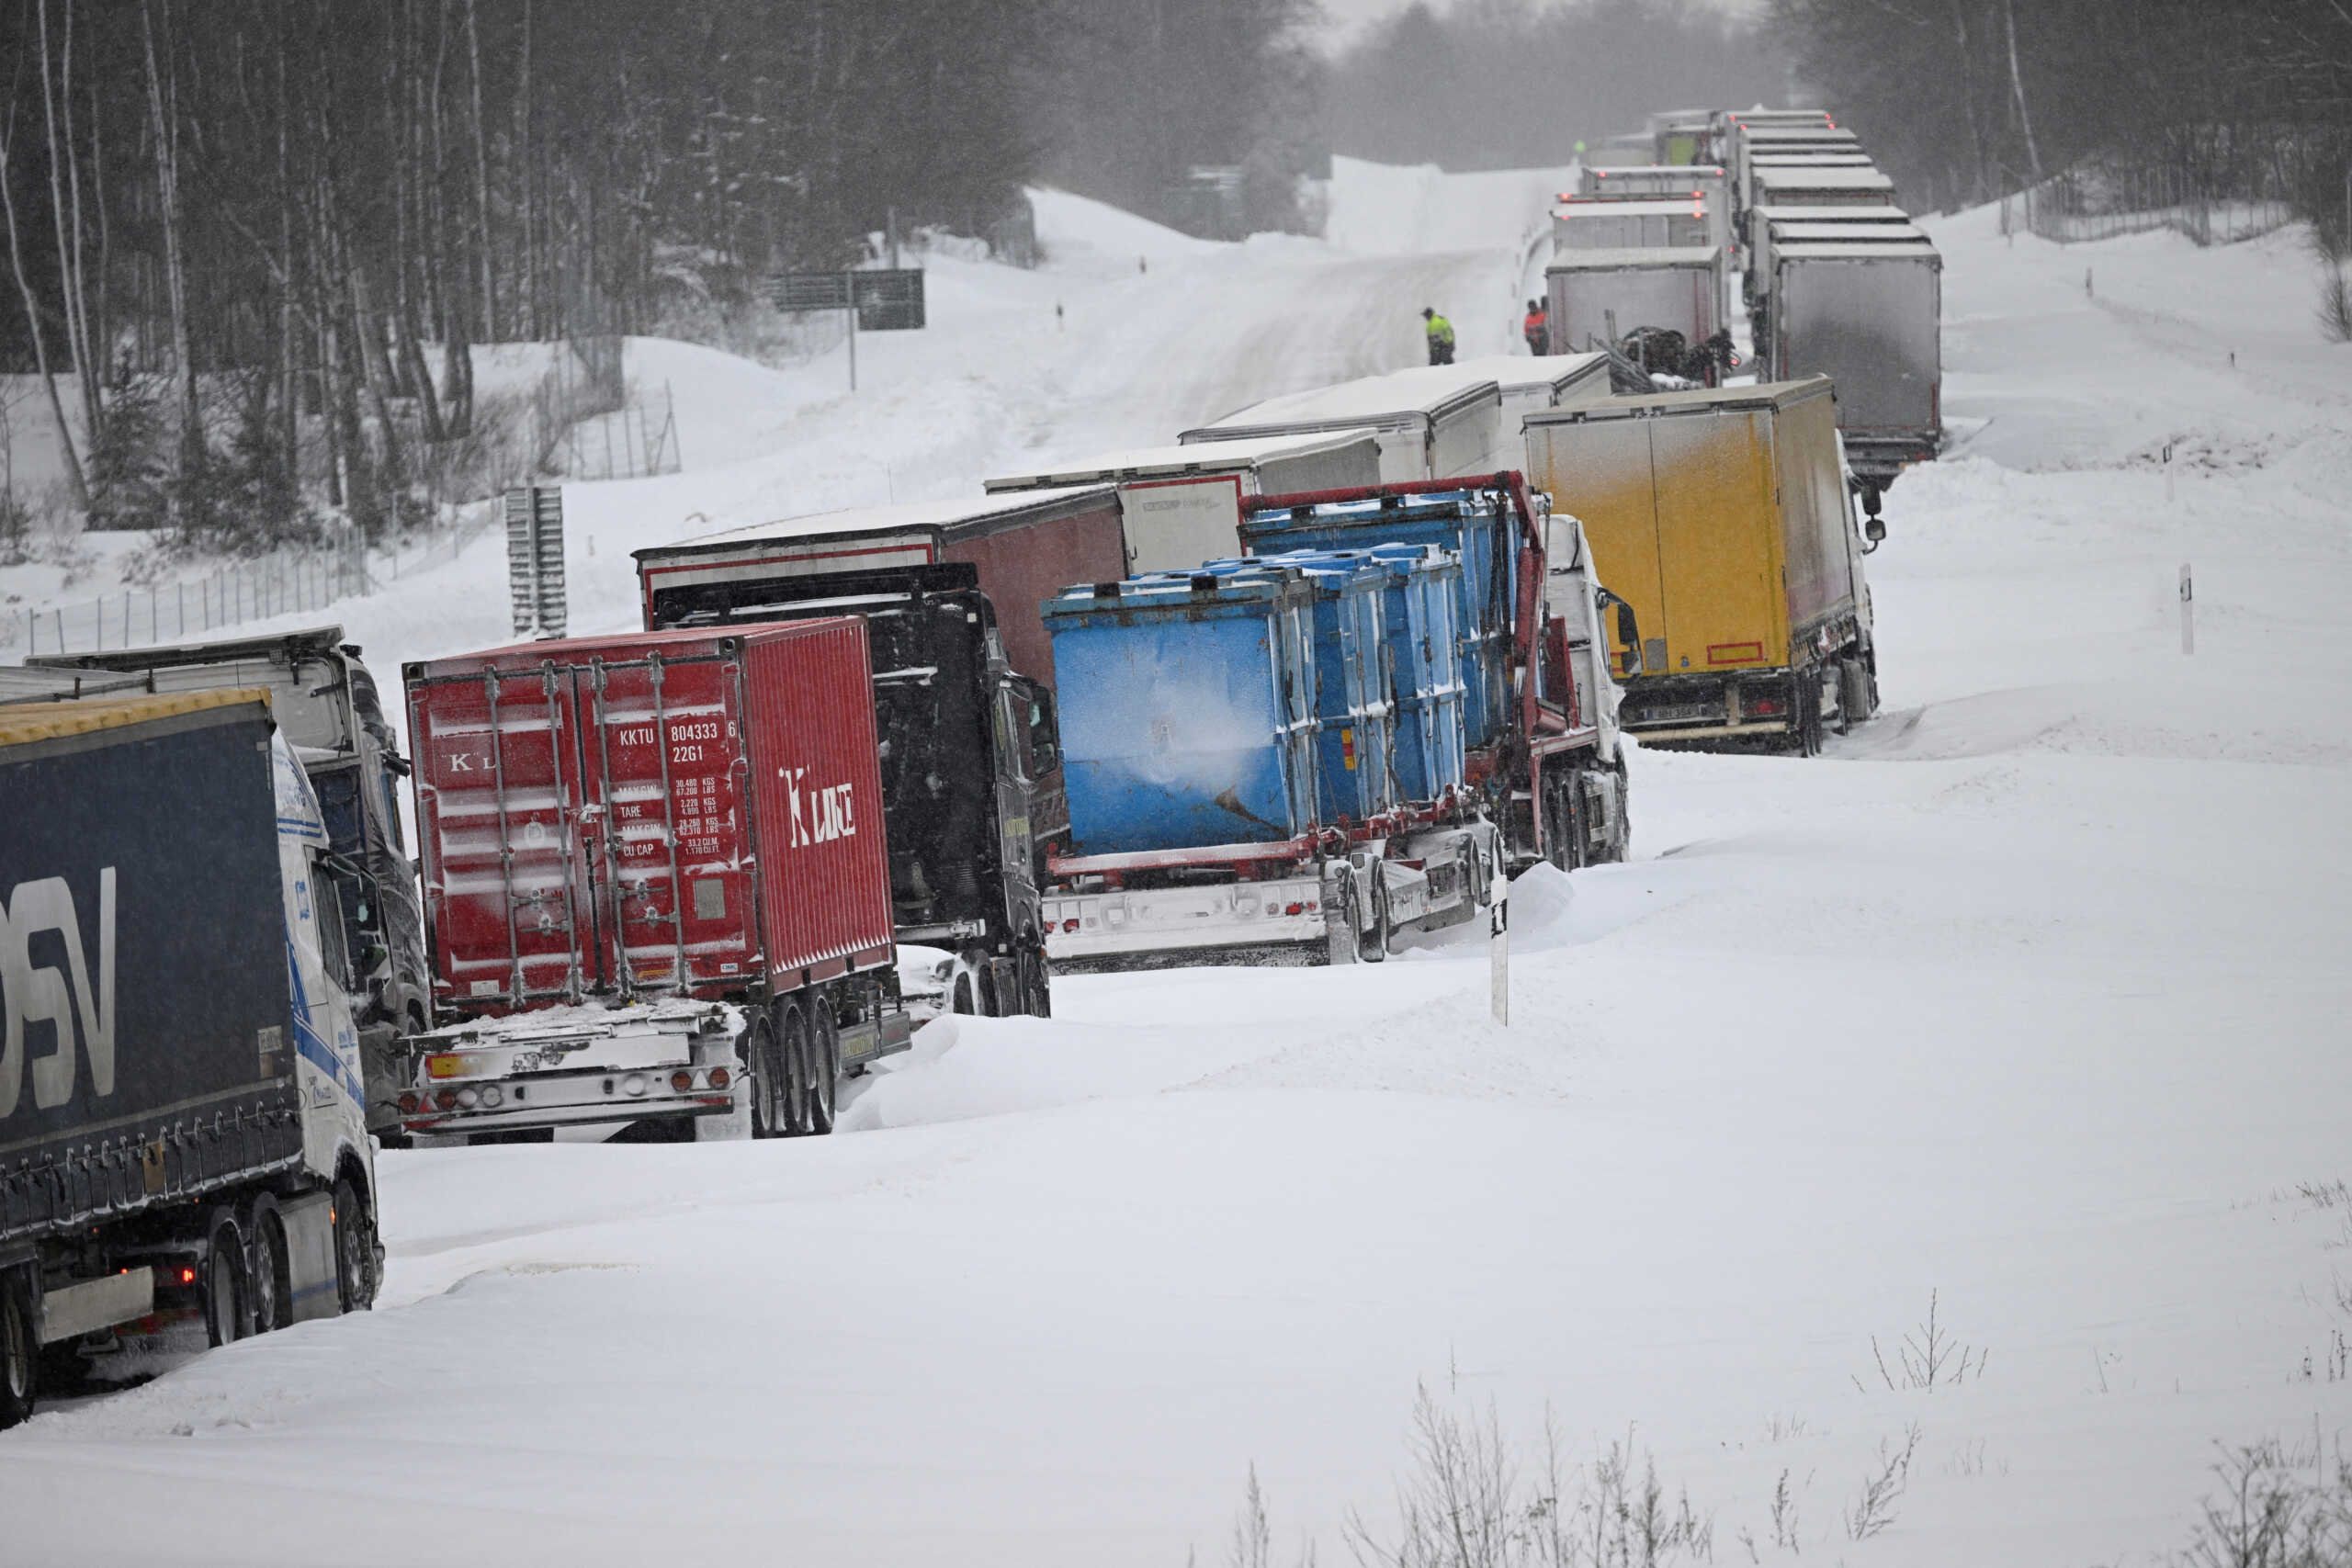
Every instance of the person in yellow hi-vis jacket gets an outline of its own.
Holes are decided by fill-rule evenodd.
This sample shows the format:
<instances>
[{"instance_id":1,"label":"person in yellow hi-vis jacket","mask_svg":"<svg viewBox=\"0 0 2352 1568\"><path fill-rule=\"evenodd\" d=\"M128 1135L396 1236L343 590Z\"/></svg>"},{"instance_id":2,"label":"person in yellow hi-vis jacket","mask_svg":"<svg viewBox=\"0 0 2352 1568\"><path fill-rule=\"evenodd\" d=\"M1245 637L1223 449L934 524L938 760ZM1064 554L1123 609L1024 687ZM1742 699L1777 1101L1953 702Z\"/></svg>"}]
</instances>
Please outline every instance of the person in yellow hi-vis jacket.
<instances>
[{"instance_id":1,"label":"person in yellow hi-vis jacket","mask_svg":"<svg viewBox=\"0 0 2352 1568\"><path fill-rule=\"evenodd\" d=\"M1453 360L1455 343L1454 330L1449 321L1431 308L1425 308L1421 314L1424 318L1430 364L1433 366L1452 364Z\"/></svg>"}]
</instances>

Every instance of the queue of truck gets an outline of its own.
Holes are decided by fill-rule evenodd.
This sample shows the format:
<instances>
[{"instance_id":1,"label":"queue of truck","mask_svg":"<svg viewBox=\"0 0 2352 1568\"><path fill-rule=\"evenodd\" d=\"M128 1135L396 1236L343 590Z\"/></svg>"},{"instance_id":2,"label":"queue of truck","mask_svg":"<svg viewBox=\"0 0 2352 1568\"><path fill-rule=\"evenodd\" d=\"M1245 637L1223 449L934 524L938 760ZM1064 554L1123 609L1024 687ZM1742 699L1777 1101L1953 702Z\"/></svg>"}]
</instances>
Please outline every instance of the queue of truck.
<instances>
[{"instance_id":1,"label":"queue of truck","mask_svg":"<svg viewBox=\"0 0 2352 1568\"><path fill-rule=\"evenodd\" d=\"M403 665L404 759L360 650L337 630L39 660L0 679L0 1427L123 1344L185 1322L211 1344L372 1302L379 1269L373 1157L379 1145L788 1137L831 1132L842 1087L941 1013L1048 1014L1054 974L1205 963L1377 964L1407 938L1481 918L1510 874L1622 860L1630 847L1629 741L1811 752L1876 708L1876 650L1863 558L1883 536L1875 491L1849 464L1831 379L1671 390L1620 353L1600 350L1418 369L1272 400L1151 446L989 478L976 497L756 523L637 552L642 629L514 644Z\"/></svg>"},{"instance_id":2,"label":"queue of truck","mask_svg":"<svg viewBox=\"0 0 2352 1568\"><path fill-rule=\"evenodd\" d=\"M1854 472L1881 491L1911 464L1933 459L1940 446L1940 254L1897 205L1892 180L1873 165L1854 133L1819 110L1758 110L1654 115L1649 133L1655 164L1591 163L1553 209L1548 321L1555 353L1613 344L1687 385L1716 387L1731 379L1727 360L1736 310L1745 310L1753 378L1782 383L1827 375L1838 388L1839 426Z\"/></svg>"}]
</instances>

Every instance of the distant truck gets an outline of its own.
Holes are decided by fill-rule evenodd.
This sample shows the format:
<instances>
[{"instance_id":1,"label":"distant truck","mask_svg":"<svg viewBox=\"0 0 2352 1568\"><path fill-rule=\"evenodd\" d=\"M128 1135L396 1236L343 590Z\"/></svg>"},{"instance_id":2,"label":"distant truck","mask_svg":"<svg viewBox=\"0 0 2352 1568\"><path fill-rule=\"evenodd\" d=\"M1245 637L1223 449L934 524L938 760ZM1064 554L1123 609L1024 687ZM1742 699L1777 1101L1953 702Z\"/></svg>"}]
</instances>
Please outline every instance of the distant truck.
<instances>
[{"instance_id":1,"label":"distant truck","mask_svg":"<svg viewBox=\"0 0 2352 1568\"><path fill-rule=\"evenodd\" d=\"M633 1123L632 1134L713 1137L829 1133L841 1074L907 1045L912 1030L898 992L888 857L865 622L837 616L794 623L534 642L408 665L405 671L426 908L441 1026L411 1041L416 1078L397 1102L408 1131L438 1138L549 1137L557 1128Z\"/></svg>"},{"instance_id":2,"label":"distant truck","mask_svg":"<svg viewBox=\"0 0 2352 1568\"><path fill-rule=\"evenodd\" d=\"M1728 242L1728 220L1719 209L1713 211L1703 192L1679 196L1578 197L1561 202L1552 209L1551 225L1555 258L1585 251L1719 245Z\"/></svg>"},{"instance_id":3,"label":"distant truck","mask_svg":"<svg viewBox=\"0 0 2352 1568\"><path fill-rule=\"evenodd\" d=\"M1238 549L1238 530L1243 499L1267 493L1328 489L1380 482L1380 446L1370 431L1351 430L1250 437L1103 453L1033 471L989 479L984 485L989 495L1110 483L1118 487L1131 573L1182 569Z\"/></svg>"},{"instance_id":4,"label":"distant truck","mask_svg":"<svg viewBox=\"0 0 2352 1568\"><path fill-rule=\"evenodd\" d=\"M1643 327L1679 334L1689 346L1703 344L1724 326L1725 260L1723 249L1704 243L1668 248L1606 249L1556 253L1546 271L1550 345L1555 355L1621 342Z\"/></svg>"},{"instance_id":5,"label":"distant truck","mask_svg":"<svg viewBox=\"0 0 2352 1568\"><path fill-rule=\"evenodd\" d=\"M1049 1010L1038 889L1046 855L1067 846L1070 816L1063 790L1053 694L1008 664L994 608L969 562L944 563L816 575L739 576L692 584L660 579L648 591L649 629L712 628L854 614L865 621L872 661L872 689L896 942L944 953L909 1004L939 1010L1001 1015Z\"/></svg>"},{"instance_id":6,"label":"distant truck","mask_svg":"<svg viewBox=\"0 0 2352 1568\"><path fill-rule=\"evenodd\" d=\"M192 1317L213 1344L371 1304L380 1275L376 1187L349 988L357 983L338 908L359 873L334 854L318 802L261 689L107 696L0 708L0 888L6 908L0 981L6 1040L0 1075L0 1428L26 1419L41 1392L73 1390L94 1355Z\"/></svg>"},{"instance_id":7,"label":"distant truck","mask_svg":"<svg viewBox=\"0 0 2352 1568\"><path fill-rule=\"evenodd\" d=\"M1832 166L1802 164L1758 166L1748 173L1741 200L1740 224L1743 232L1752 244L1752 213L1759 208L1799 207L1891 208L1897 205L1893 179L1871 165Z\"/></svg>"},{"instance_id":8,"label":"distant truck","mask_svg":"<svg viewBox=\"0 0 2352 1568\"><path fill-rule=\"evenodd\" d=\"M1918 231L1893 226L1780 225L1772 241L1771 284L1764 307L1763 355L1768 377L1783 382L1823 374L1834 379L1846 451L1853 470L1883 490L1907 466L1935 458L1940 447L1940 254Z\"/></svg>"},{"instance_id":9,"label":"distant truck","mask_svg":"<svg viewBox=\"0 0 2352 1568\"><path fill-rule=\"evenodd\" d=\"M1644 742L1819 751L1828 717L1844 729L1877 707L1876 657L1871 600L1861 557L1884 536L1875 511L1858 530L1852 512L1853 483L1841 457L1835 393L1826 377L1803 381L1625 398L1531 415L1527 428L1534 479L1584 522L1601 579L1634 606L1642 640L1617 638L1611 662L1626 677L1621 723Z\"/></svg>"},{"instance_id":10,"label":"distant truck","mask_svg":"<svg viewBox=\"0 0 2352 1568\"><path fill-rule=\"evenodd\" d=\"M64 682L89 693L131 688L162 694L254 687L269 692L274 719L305 769L325 816L333 852L356 872L342 906L346 944L363 981L356 1005L370 1131L397 1140L399 1122L390 1107L407 1076L399 1037L425 1028L431 1007L431 980L414 872L408 855L397 802L398 782L410 772L385 716L376 680L339 626L288 633L183 645L33 657L24 670L0 670L0 701L46 681L51 694L62 694Z\"/></svg>"},{"instance_id":11,"label":"distant truck","mask_svg":"<svg viewBox=\"0 0 2352 1568\"><path fill-rule=\"evenodd\" d=\"M1187 445L1251 438L1363 431L1374 434L1380 449L1380 483L1407 483L1484 474L1503 466L1501 455L1508 446L1499 421L1500 393L1491 380L1468 377L1456 366L1434 366L1396 371L1265 400L1208 425L1182 432L1179 440Z\"/></svg>"},{"instance_id":12,"label":"distant truck","mask_svg":"<svg viewBox=\"0 0 2352 1568\"><path fill-rule=\"evenodd\" d=\"M1850 229L1913 229L1911 216L1904 209L1890 206L1851 207L1775 206L1754 209L1747 217L1747 247L1743 254L1743 290L1751 309L1769 292L1770 261L1772 238L1776 226L1782 228L1835 223Z\"/></svg>"}]
</instances>

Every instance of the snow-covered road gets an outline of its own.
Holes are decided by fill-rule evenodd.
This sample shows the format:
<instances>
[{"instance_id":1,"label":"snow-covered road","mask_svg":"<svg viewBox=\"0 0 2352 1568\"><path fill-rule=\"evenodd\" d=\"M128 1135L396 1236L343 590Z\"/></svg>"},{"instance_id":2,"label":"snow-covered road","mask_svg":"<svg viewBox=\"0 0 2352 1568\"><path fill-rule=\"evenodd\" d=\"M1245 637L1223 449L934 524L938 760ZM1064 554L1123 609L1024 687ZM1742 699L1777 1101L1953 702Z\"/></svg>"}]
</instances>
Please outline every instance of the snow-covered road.
<instances>
[{"instance_id":1,"label":"snow-covered road","mask_svg":"<svg viewBox=\"0 0 2352 1568\"><path fill-rule=\"evenodd\" d=\"M1305 1534L1337 1562L1346 1512L1382 1521L1418 1386L1532 1440L1548 1409L1576 1461L1628 1439L1712 1522L1713 1560L2055 1564L2146 1561L2183 1545L2216 1443L2339 1446L2352 1421L2352 1201L2325 1186L2352 1177L2350 896L2352 351L2310 342L2290 239L2203 254L2162 234L2060 252L1971 214L1943 222L1955 457L1895 486L1873 572L1889 713L1815 761L1639 754L1634 863L1519 885L1513 1027L1485 1021L1483 952L1439 946L1368 971L1170 972L1058 981L1056 1020L944 1021L865 1088L835 1138L734 1146L502 1148L384 1156L391 1277L379 1311L248 1341L0 1438L0 1562L472 1562L679 1561L1069 1564L1218 1561L1253 1465L1285 1560ZM575 492L577 624L627 624L627 547L720 518L842 501L966 487L983 466L1154 439L1257 395L1410 359L1420 294L1453 311L1469 353L1505 346L1521 202L1550 175L1439 182L1378 175L1394 224L1345 215L1352 253L1286 240L1205 249L1069 209L1054 270L950 277L977 325L949 344L888 343L855 402L710 356L705 423L748 454L732 466ZM386 664L499 635L495 557L348 617ZM1932 1390L1890 1386L1931 1302L1981 1370ZM1857 1541L1848 1516L1883 1449L1918 1440L1891 1525ZM2174 583L2182 560L2198 573L2198 653L2180 655ZM959 355L954 376L900 384L891 355Z\"/></svg>"}]
</instances>

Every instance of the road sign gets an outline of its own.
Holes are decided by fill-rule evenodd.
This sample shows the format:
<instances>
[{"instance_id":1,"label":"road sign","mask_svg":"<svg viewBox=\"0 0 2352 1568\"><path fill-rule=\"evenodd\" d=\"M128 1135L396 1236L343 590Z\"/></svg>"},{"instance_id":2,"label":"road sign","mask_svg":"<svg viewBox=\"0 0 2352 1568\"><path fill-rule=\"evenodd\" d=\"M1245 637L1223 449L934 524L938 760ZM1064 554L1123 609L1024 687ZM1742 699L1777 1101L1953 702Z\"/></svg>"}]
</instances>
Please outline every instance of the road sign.
<instances>
[{"instance_id":1,"label":"road sign","mask_svg":"<svg viewBox=\"0 0 2352 1568\"><path fill-rule=\"evenodd\" d=\"M776 309L786 311L848 310L854 308L861 331L915 330L926 326L924 272L920 267L817 273L789 273L772 275L764 280L764 291Z\"/></svg>"}]
</instances>

